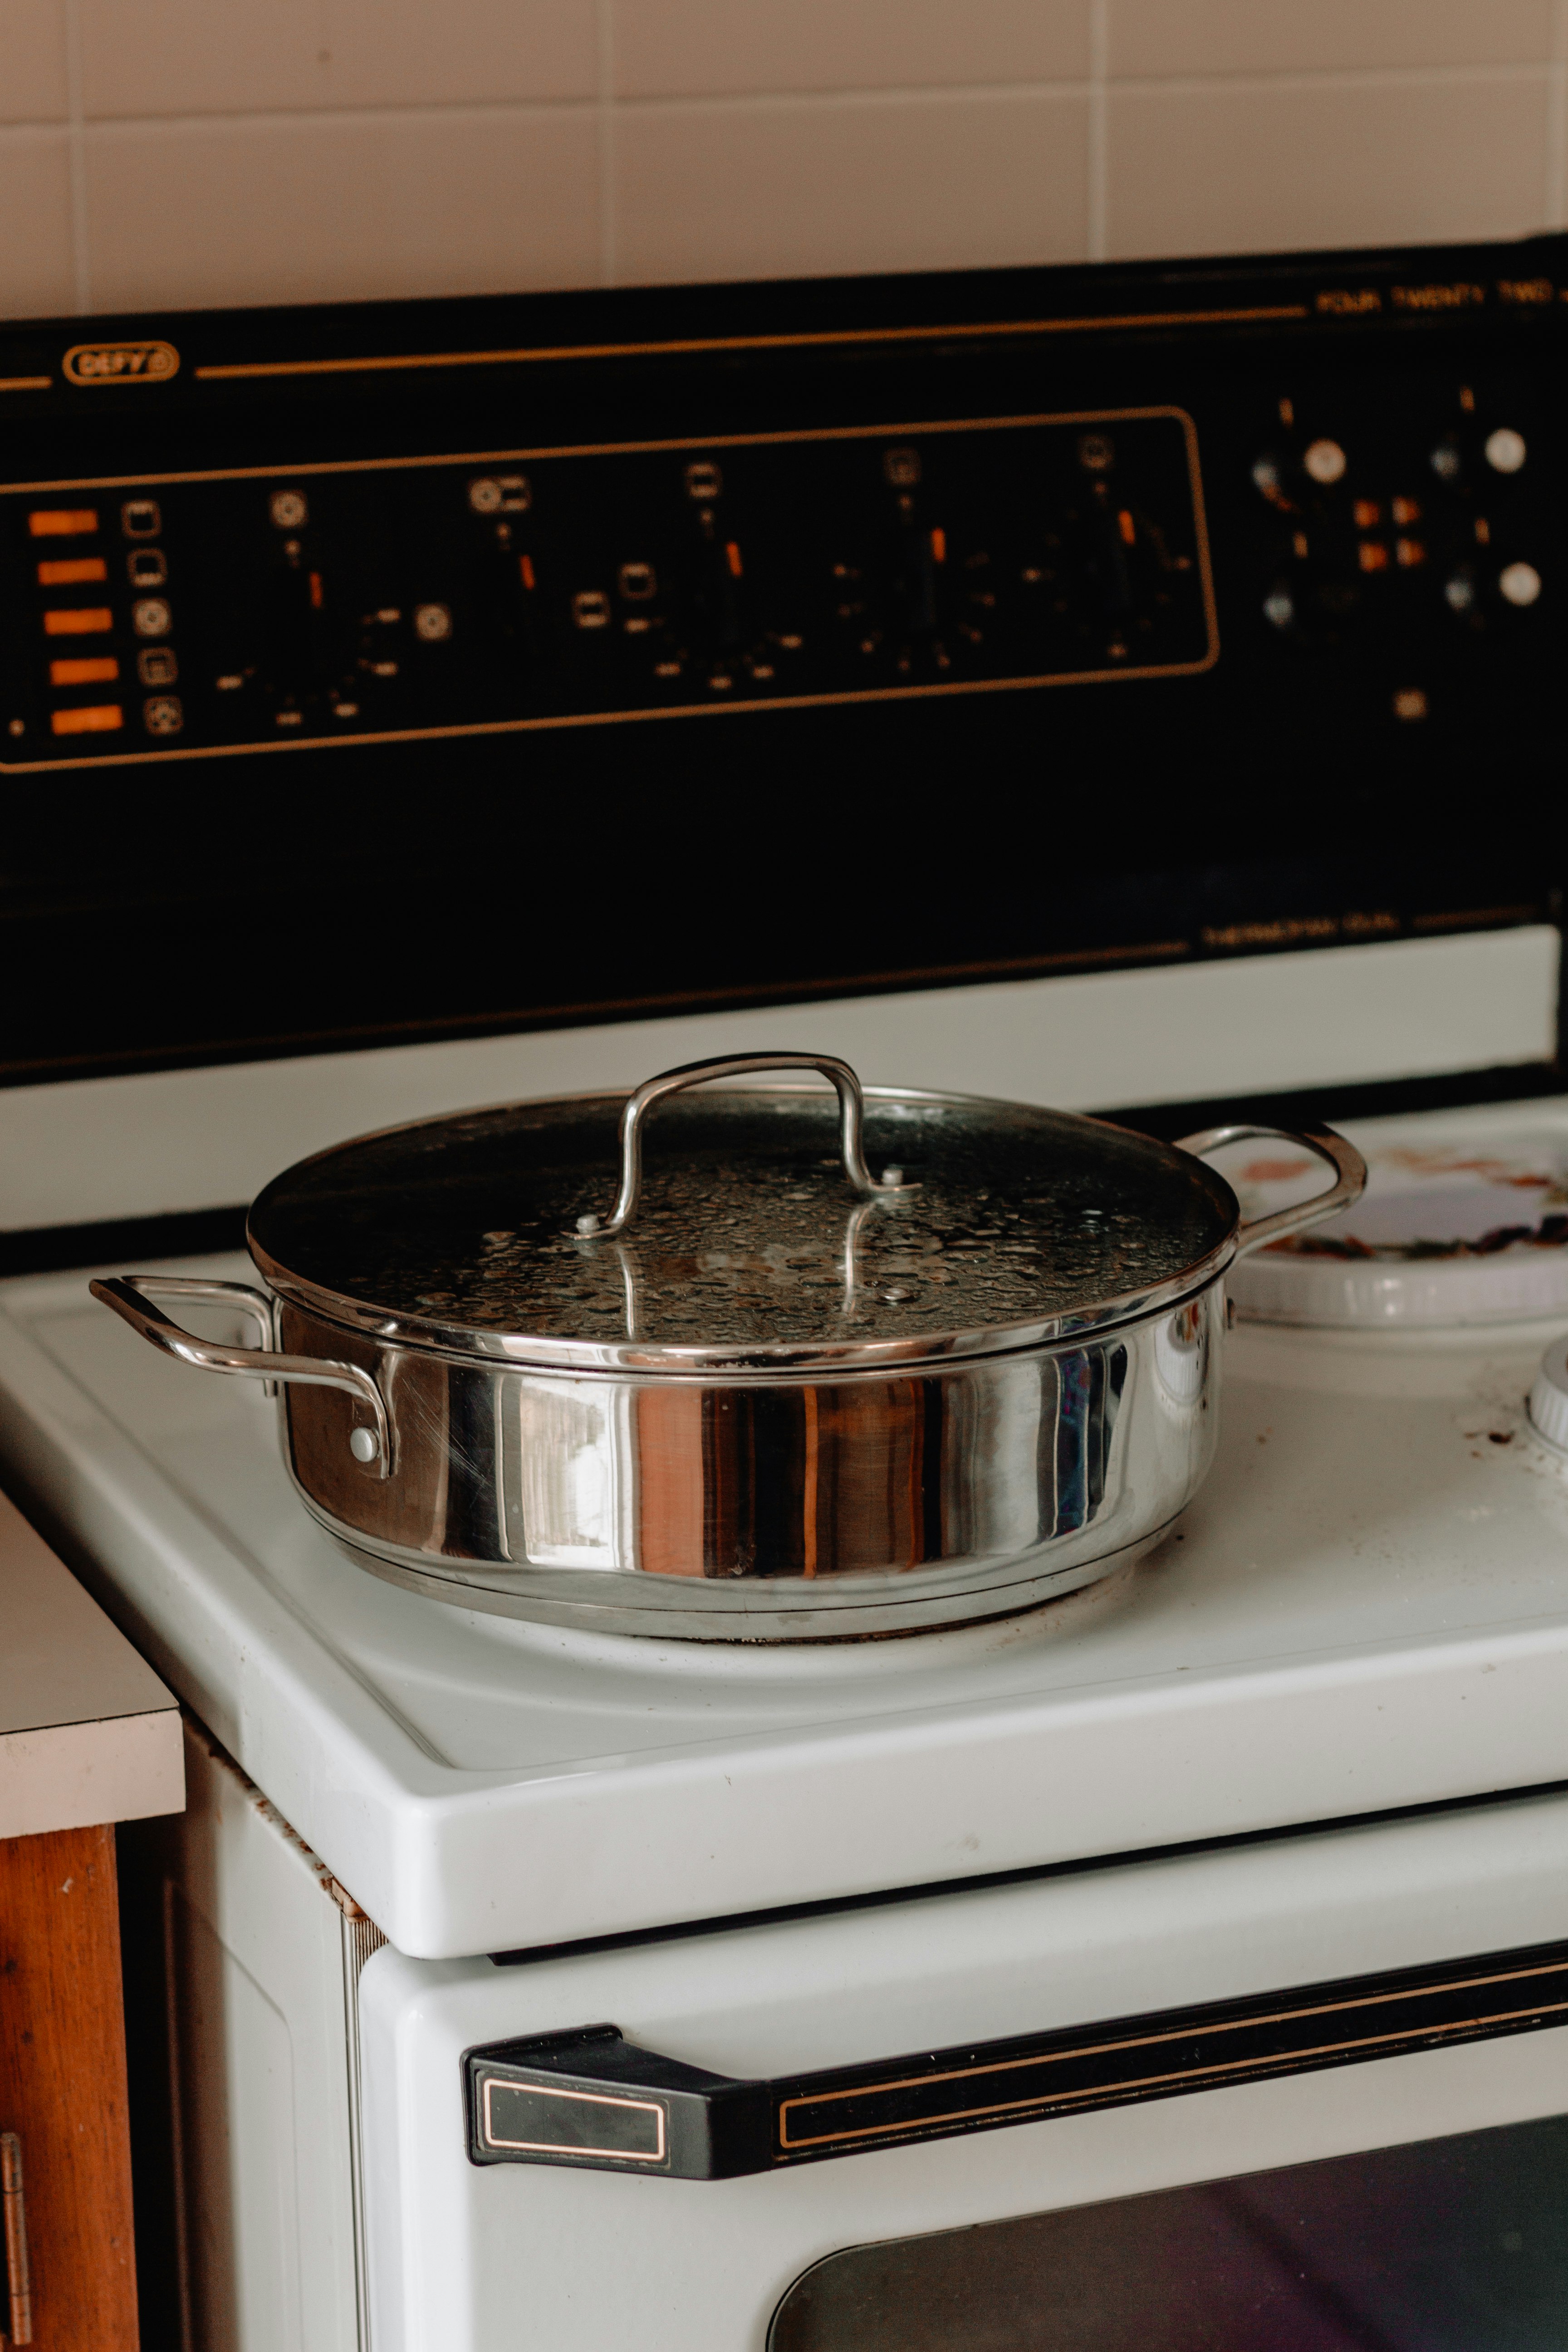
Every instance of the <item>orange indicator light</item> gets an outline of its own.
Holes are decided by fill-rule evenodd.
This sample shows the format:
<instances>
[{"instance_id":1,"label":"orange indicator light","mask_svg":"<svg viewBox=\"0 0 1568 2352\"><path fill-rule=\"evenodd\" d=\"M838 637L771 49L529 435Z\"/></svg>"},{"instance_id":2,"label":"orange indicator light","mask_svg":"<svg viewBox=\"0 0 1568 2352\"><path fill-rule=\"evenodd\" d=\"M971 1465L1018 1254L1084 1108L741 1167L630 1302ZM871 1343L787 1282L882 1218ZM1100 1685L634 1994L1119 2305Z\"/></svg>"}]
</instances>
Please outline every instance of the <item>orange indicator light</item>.
<instances>
[{"instance_id":1,"label":"orange indicator light","mask_svg":"<svg viewBox=\"0 0 1568 2352\"><path fill-rule=\"evenodd\" d=\"M1408 498L1395 498L1391 504L1392 519L1396 525L1405 526L1421 520L1422 510L1418 501Z\"/></svg>"},{"instance_id":2,"label":"orange indicator light","mask_svg":"<svg viewBox=\"0 0 1568 2352\"><path fill-rule=\"evenodd\" d=\"M323 586L321 574L312 572L309 576L310 601L313 609L318 610L321 609L323 603Z\"/></svg>"},{"instance_id":3,"label":"orange indicator light","mask_svg":"<svg viewBox=\"0 0 1568 2352\"><path fill-rule=\"evenodd\" d=\"M1380 509L1376 502L1359 499L1353 505L1353 518L1356 528L1363 530L1376 528L1380 520Z\"/></svg>"},{"instance_id":4,"label":"orange indicator light","mask_svg":"<svg viewBox=\"0 0 1568 2352\"><path fill-rule=\"evenodd\" d=\"M29 533L35 538L51 536L74 536L96 531L100 523L96 509L43 509L31 511L28 518Z\"/></svg>"},{"instance_id":5,"label":"orange indicator light","mask_svg":"<svg viewBox=\"0 0 1568 2352\"><path fill-rule=\"evenodd\" d=\"M63 736L120 730L123 725L122 708L117 704L58 710L51 715L51 728L54 734Z\"/></svg>"},{"instance_id":6,"label":"orange indicator light","mask_svg":"<svg viewBox=\"0 0 1568 2352\"><path fill-rule=\"evenodd\" d=\"M101 582L108 578L105 560L96 557L71 559L58 559L40 562L37 567L39 584L47 587Z\"/></svg>"},{"instance_id":7,"label":"orange indicator light","mask_svg":"<svg viewBox=\"0 0 1568 2352\"><path fill-rule=\"evenodd\" d=\"M944 530L939 527L931 530L930 541L932 560L938 565L946 562L946 541Z\"/></svg>"},{"instance_id":8,"label":"orange indicator light","mask_svg":"<svg viewBox=\"0 0 1568 2352\"><path fill-rule=\"evenodd\" d=\"M1411 568L1420 565L1426 559L1426 547L1418 541L1402 537L1396 541L1395 553L1397 563L1403 568Z\"/></svg>"},{"instance_id":9,"label":"orange indicator light","mask_svg":"<svg viewBox=\"0 0 1568 2352\"><path fill-rule=\"evenodd\" d=\"M96 634L109 631L112 625L112 615L110 608L84 607L47 610L43 615L45 633L52 636Z\"/></svg>"},{"instance_id":10,"label":"orange indicator light","mask_svg":"<svg viewBox=\"0 0 1568 2352\"><path fill-rule=\"evenodd\" d=\"M1130 511L1122 509L1118 515L1118 522L1121 538L1129 548L1134 544L1136 537L1134 520Z\"/></svg>"},{"instance_id":11,"label":"orange indicator light","mask_svg":"<svg viewBox=\"0 0 1568 2352\"><path fill-rule=\"evenodd\" d=\"M732 541L726 544L725 553L729 570L732 577L739 579L742 576L742 565L741 552L738 543Z\"/></svg>"},{"instance_id":12,"label":"orange indicator light","mask_svg":"<svg viewBox=\"0 0 1568 2352\"><path fill-rule=\"evenodd\" d=\"M524 553L520 558L520 573L524 588L531 593L536 584L534 570L530 554Z\"/></svg>"},{"instance_id":13,"label":"orange indicator light","mask_svg":"<svg viewBox=\"0 0 1568 2352\"><path fill-rule=\"evenodd\" d=\"M58 658L49 664L50 685L58 688L114 681L119 677L119 664L114 656Z\"/></svg>"},{"instance_id":14,"label":"orange indicator light","mask_svg":"<svg viewBox=\"0 0 1568 2352\"><path fill-rule=\"evenodd\" d=\"M1380 571L1388 567L1388 550L1381 542L1364 541L1358 548L1358 558L1360 568L1366 572Z\"/></svg>"}]
</instances>

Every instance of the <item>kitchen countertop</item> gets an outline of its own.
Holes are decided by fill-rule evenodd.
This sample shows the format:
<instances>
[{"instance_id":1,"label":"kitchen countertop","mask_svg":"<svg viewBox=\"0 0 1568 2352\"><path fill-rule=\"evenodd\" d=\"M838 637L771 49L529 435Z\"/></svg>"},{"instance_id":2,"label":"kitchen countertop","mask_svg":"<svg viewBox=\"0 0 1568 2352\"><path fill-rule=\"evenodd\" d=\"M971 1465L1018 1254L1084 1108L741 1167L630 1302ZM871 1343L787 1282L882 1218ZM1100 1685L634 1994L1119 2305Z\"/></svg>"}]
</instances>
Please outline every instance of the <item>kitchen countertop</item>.
<instances>
[{"instance_id":1,"label":"kitchen countertop","mask_svg":"<svg viewBox=\"0 0 1568 2352\"><path fill-rule=\"evenodd\" d=\"M180 1713L174 1697L12 1503L0 1495L0 1839L180 1811L185 1803Z\"/></svg>"}]
</instances>

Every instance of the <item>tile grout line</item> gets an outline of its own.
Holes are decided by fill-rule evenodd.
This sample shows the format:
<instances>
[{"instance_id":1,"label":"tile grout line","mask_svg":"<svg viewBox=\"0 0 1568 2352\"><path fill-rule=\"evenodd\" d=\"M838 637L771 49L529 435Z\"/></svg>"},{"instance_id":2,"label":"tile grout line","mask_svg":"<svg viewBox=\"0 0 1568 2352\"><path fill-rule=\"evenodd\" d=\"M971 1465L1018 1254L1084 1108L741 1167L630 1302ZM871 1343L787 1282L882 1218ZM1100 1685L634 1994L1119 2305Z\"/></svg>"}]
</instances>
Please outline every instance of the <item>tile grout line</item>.
<instances>
[{"instance_id":1,"label":"tile grout line","mask_svg":"<svg viewBox=\"0 0 1568 2352\"><path fill-rule=\"evenodd\" d=\"M62 0L62 18L66 56L68 113L68 152L73 302L78 315L89 314L92 308L89 235L82 58L79 0Z\"/></svg>"},{"instance_id":2,"label":"tile grout line","mask_svg":"<svg viewBox=\"0 0 1568 2352\"><path fill-rule=\"evenodd\" d=\"M992 103L1038 99L1096 100L1097 89L1107 102L1113 87L1119 97L1258 96L1268 93L1547 84L1560 68L1551 61L1520 65L1377 68L1148 78L1133 77L983 83L857 85L837 89L749 91L640 97L607 97L605 69L599 70L595 92L561 98L469 99L413 103L191 110L187 112L105 115L94 119L98 129L121 134L265 125L331 125L374 120L395 123L444 117L547 117L598 112L659 114L831 110L859 107L941 106L967 101ZM610 0L599 0L607 21ZM1109 0L1094 0L1097 16ZM77 0L64 0L73 17Z\"/></svg>"},{"instance_id":3,"label":"tile grout line","mask_svg":"<svg viewBox=\"0 0 1568 2352\"><path fill-rule=\"evenodd\" d=\"M1108 257L1108 82L1110 39L1110 0L1091 0L1089 25L1089 110L1086 163L1087 178L1086 258L1100 262Z\"/></svg>"},{"instance_id":4,"label":"tile grout line","mask_svg":"<svg viewBox=\"0 0 1568 2352\"><path fill-rule=\"evenodd\" d=\"M1553 0L1550 57L1544 95L1545 111L1544 225L1558 229L1568 224L1568 0Z\"/></svg>"},{"instance_id":5,"label":"tile grout line","mask_svg":"<svg viewBox=\"0 0 1568 2352\"><path fill-rule=\"evenodd\" d=\"M614 84L614 0L596 0L598 248L601 284L607 288L616 284L616 116Z\"/></svg>"}]
</instances>

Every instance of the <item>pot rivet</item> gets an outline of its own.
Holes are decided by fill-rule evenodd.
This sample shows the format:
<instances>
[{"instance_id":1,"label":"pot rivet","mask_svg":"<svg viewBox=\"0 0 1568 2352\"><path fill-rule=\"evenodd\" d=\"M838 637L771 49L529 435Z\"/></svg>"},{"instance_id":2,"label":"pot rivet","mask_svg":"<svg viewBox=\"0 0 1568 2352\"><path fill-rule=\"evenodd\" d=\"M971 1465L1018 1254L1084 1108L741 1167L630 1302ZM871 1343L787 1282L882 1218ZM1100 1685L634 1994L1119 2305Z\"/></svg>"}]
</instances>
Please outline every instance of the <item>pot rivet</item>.
<instances>
[{"instance_id":1,"label":"pot rivet","mask_svg":"<svg viewBox=\"0 0 1568 2352\"><path fill-rule=\"evenodd\" d=\"M882 1171L881 1182L887 1187L901 1187L905 1181L903 1167L897 1165L888 1165Z\"/></svg>"},{"instance_id":2,"label":"pot rivet","mask_svg":"<svg viewBox=\"0 0 1568 2352\"><path fill-rule=\"evenodd\" d=\"M580 1234L587 1235L595 1233L599 1229L601 1219L596 1213L587 1213L577 1217L575 1229Z\"/></svg>"},{"instance_id":3,"label":"pot rivet","mask_svg":"<svg viewBox=\"0 0 1568 2352\"><path fill-rule=\"evenodd\" d=\"M367 1465L375 1459L379 1451L376 1438L373 1431L365 1427L356 1427L352 1433L350 1438L350 1450L357 1460Z\"/></svg>"}]
</instances>

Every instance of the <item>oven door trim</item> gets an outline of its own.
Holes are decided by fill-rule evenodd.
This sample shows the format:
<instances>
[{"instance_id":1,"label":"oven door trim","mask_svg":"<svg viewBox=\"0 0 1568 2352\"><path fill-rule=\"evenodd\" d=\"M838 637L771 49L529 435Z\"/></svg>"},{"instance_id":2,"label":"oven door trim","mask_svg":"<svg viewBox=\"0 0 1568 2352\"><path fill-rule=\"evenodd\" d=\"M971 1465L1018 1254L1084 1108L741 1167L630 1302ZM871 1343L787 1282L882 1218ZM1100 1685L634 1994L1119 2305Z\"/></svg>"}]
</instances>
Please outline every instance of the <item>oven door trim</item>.
<instances>
[{"instance_id":1,"label":"oven door trim","mask_svg":"<svg viewBox=\"0 0 1568 2352\"><path fill-rule=\"evenodd\" d=\"M1465 1959L790 2076L746 2081L712 2074L639 2047L609 2024L468 2048L461 2057L469 2162L553 2164L693 2179L723 2179L926 2139L942 2138L1558 2026L1568 2021L1568 1943L1557 1942ZM497 2134L490 2118L497 2091L548 2102L566 2119L553 2138L523 2142ZM647 2120L648 2147L607 2148L595 2126L610 2105Z\"/></svg>"}]
</instances>

